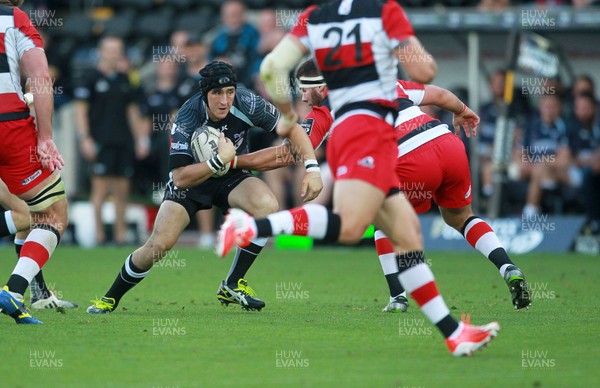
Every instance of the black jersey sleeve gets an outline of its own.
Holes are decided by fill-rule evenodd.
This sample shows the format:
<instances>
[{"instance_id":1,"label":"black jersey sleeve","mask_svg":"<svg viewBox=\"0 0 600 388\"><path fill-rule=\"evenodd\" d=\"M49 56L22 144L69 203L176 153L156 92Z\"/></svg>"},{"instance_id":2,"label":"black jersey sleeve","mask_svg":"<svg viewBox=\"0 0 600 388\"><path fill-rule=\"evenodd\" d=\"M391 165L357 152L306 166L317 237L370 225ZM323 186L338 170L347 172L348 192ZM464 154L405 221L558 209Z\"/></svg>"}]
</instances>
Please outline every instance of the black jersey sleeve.
<instances>
[{"instance_id":1,"label":"black jersey sleeve","mask_svg":"<svg viewBox=\"0 0 600 388\"><path fill-rule=\"evenodd\" d=\"M191 149L191 138L194 131L206 122L206 114L199 102L200 95L198 94L188 100L181 108L178 112L173 123L171 130L170 161L170 170L195 163Z\"/></svg>"},{"instance_id":2,"label":"black jersey sleeve","mask_svg":"<svg viewBox=\"0 0 600 388\"><path fill-rule=\"evenodd\" d=\"M274 130L279 119L280 114L274 105L263 98L244 88L239 88L236 92L236 98L239 102L233 106L251 121L251 126L255 126L270 132Z\"/></svg>"}]
</instances>

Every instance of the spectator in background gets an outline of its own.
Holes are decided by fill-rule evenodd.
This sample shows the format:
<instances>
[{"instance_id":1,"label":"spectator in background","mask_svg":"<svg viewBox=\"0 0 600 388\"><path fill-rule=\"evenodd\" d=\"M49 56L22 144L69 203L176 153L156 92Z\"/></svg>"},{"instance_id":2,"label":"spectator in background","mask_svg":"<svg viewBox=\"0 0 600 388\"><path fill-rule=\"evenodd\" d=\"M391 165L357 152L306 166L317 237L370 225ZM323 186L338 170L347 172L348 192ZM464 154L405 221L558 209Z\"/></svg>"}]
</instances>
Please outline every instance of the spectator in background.
<instances>
[{"instance_id":1,"label":"spectator in background","mask_svg":"<svg viewBox=\"0 0 600 388\"><path fill-rule=\"evenodd\" d=\"M569 184L569 168L571 159L568 144L568 129L566 121L561 117L562 109L562 102L558 94L548 94L540 97L538 104L538 112L533 118L526 129L522 151L523 171L525 176L529 176L530 180L527 192L526 204L523 211L524 216L532 216L540 212L543 189L553 190L557 188L559 184Z\"/></svg>"},{"instance_id":2,"label":"spectator in background","mask_svg":"<svg viewBox=\"0 0 600 388\"><path fill-rule=\"evenodd\" d=\"M221 16L222 26L217 32L210 49L210 55L211 59L224 61L233 65L238 75L238 82L249 88L254 88L254 81L259 69L260 63L260 58L258 53L259 35L258 29L247 23L245 13L246 9L244 3L238 0L231 0L224 2L221 8Z\"/></svg>"},{"instance_id":3,"label":"spectator in background","mask_svg":"<svg viewBox=\"0 0 600 388\"><path fill-rule=\"evenodd\" d=\"M600 120L597 103L593 95L589 93L583 93L576 96L574 102L575 126L570 138L570 148L575 162L572 171L571 177L575 186L583 186L583 203L587 213L592 231L596 234L600 232Z\"/></svg>"},{"instance_id":4,"label":"spectator in background","mask_svg":"<svg viewBox=\"0 0 600 388\"><path fill-rule=\"evenodd\" d=\"M566 99L565 103L564 116L569 118L574 121L576 120L574 109L574 102L577 96L581 94L590 94L595 97L595 86L593 78L589 75L585 74L581 74L576 77L570 90L570 93L566 93Z\"/></svg>"},{"instance_id":5,"label":"spectator in background","mask_svg":"<svg viewBox=\"0 0 600 388\"><path fill-rule=\"evenodd\" d=\"M258 22L258 29L260 36L258 47L258 52L261 57L262 58L272 51L279 42L285 35L286 31L282 27L278 26L277 18L275 10L271 9L260 10Z\"/></svg>"},{"instance_id":6,"label":"spectator in background","mask_svg":"<svg viewBox=\"0 0 600 388\"><path fill-rule=\"evenodd\" d=\"M182 62L183 68L182 77L177 87L177 94L180 100L180 105L181 105L192 96L200 91L200 87L199 85L200 79L199 70L205 66L208 62L208 48L201 38L199 34L189 34L184 45L183 56L186 62Z\"/></svg>"},{"instance_id":7,"label":"spectator in background","mask_svg":"<svg viewBox=\"0 0 600 388\"><path fill-rule=\"evenodd\" d=\"M593 79L590 75L584 74L576 77L572 88L572 92L573 98L581 94L586 93L590 94L595 98L595 84Z\"/></svg>"},{"instance_id":8,"label":"spectator in background","mask_svg":"<svg viewBox=\"0 0 600 388\"><path fill-rule=\"evenodd\" d=\"M168 180L169 147L171 122L180 105L180 101L176 92L179 66L171 57L159 57L156 66L156 73L154 86L152 90L145 94L140 104L140 111L145 133L150 133L150 151L146 158L140 160L136 167L136 174L139 186L143 192L154 191L162 187L162 183Z\"/></svg>"},{"instance_id":9,"label":"spectator in background","mask_svg":"<svg viewBox=\"0 0 600 388\"><path fill-rule=\"evenodd\" d=\"M185 47L188 41L190 36L190 32L185 30L176 30L171 34L170 39L170 45L175 53L179 54L183 53Z\"/></svg>"},{"instance_id":10,"label":"spectator in background","mask_svg":"<svg viewBox=\"0 0 600 388\"><path fill-rule=\"evenodd\" d=\"M492 99L488 102L483 104L479 111L481 121L478 129L479 145L478 156L479 156L481 176L481 191L484 197L490 197L493 193L493 184L492 180L493 176L492 159L493 147L496 129L496 123L502 108L504 95L506 70L498 69L489 77L489 86Z\"/></svg>"},{"instance_id":11,"label":"spectator in background","mask_svg":"<svg viewBox=\"0 0 600 388\"><path fill-rule=\"evenodd\" d=\"M273 9L266 9L259 12L258 30L260 35L258 47L258 53L261 61L269 53L270 53L283 37L285 35L286 31L278 25L276 13ZM268 99L270 98L267 93L262 82L255 82L254 87L256 92L262 97Z\"/></svg>"},{"instance_id":12,"label":"spectator in background","mask_svg":"<svg viewBox=\"0 0 600 388\"><path fill-rule=\"evenodd\" d=\"M125 213L130 187L130 180L134 171L133 165L135 157L142 159L148 155L150 143L148 133L144 133L140 122L135 90L132 86L127 75L119 70L123 68L124 46L122 38L107 36L100 40L98 48L98 66L84 77L83 81L74 91L76 102L76 112L80 149L83 157L91 163L91 198L94 208L97 244L104 244L106 240L102 218L102 206L109 193L113 194L115 209L115 222L113 232L113 240L118 244L126 244L126 231Z\"/></svg>"}]
</instances>

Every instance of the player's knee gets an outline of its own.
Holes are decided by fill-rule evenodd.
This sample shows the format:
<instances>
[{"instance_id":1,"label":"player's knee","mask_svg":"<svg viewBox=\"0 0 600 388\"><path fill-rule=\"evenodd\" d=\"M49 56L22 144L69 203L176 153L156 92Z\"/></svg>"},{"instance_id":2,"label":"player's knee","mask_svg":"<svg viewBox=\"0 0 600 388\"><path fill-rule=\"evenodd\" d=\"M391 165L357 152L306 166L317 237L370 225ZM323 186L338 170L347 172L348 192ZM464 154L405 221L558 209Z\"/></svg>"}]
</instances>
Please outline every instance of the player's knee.
<instances>
[{"instance_id":1,"label":"player's knee","mask_svg":"<svg viewBox=\"0 0 600 388\"><path fill-rule=\"evenodd\" d=\"M276 212L279 210L279 205L277 200L274 195L270 194L271 195L266 195L255 198L252 202L253 209L250 213L255 217L263 217Z\"/></svg>"},{"instance_id":2,"label":"player's knee","mask_svg":"<svg viewBox=\"0 0 600 388\"><path fill-rule=\"evenodd\" d=\"M155 263L159 261L165 257L172 247L173 245L159 239L150 239L145 246L145 253L143 256L146 263L150 262Z\"/></svg>"},{"instance_id":3,"label":"player's knee","mask_svg":"<svg viewBox=\"0 0 600 388\"><path fill-rule=\"evenodd\" d=\"M349 221L345 223L343 219L340 233L339 242L346 244L355 244L360 242L365 231L369 225L365 223L355 222Z\"/></svg>"},{"instance_id":4,"label":"player's knee","mask_svg":"<svg viewBox=\"0 0 600 388\"><path fill-rule=\"evenodd\" d=\"M11 213L12 219L17 231L24 231L29 229L31 225L31 215L27 205L23 202L19 201L14 208L11 209Z\"/></svg>"},{"instance_id":5,"label":"player's knee","mask_svg":"<svg viewBox=\"0 0 600 388\"><path fill-rule=\"evenodd\" d=\"M469 218L473 216L473 213L468 209L463 210L461 209L453 209L449 210L445 209L441 212L445 223L452 227L460 233L462 232L462 229L465 223Z\"/></svg>"}]
</instances>

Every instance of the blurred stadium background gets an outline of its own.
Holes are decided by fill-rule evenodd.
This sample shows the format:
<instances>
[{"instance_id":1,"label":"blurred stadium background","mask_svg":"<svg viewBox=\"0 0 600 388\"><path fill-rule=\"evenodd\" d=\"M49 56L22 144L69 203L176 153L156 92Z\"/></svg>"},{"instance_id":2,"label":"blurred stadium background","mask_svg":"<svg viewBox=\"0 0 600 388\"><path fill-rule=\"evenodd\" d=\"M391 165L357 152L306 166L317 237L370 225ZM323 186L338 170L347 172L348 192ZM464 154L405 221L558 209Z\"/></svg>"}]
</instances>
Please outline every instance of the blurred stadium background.
<instances>
[{"instance_id":1,"label":"blurred stadium background","mask_svg":"<svg viewBox=\"0 0 600 388\"><path fill-rule=\"evenodd\" d=\"M528 235L512 250L520 254L531 250L577 250L598 253L600 226L600 117L596 86L600 80L600 6L589 0L518 1L502 0L401 0L419 38L436 59L439 71L434 83L453 91L482 117L478 138L466 142L472 167L474 204L482 215L495 219L493 226L506 244L520 236ZM91 219L89 168L78 147L75 108L78 88L98 62L98 44L104 36L118 37L125 43L121 67L135 87L139 118L129 124L151 126L153 150L150 156L136 162L127 218L131 225L130 243L140 242L149 230L164 188L168 146L163 147L175 109L157 109L157 73L168 84L163 94L171 97L177 107L196 91L197 71L211 59L220 58L231 62L238 70L242 84L266 97L256 73L261 60L293 24L302 8L319 1L285 0L248 0L241 2L213 0L91 0L73 1L27 0L22 8L43 35L55 85L55 138L67 163L64 174L71 206L71 226L66 241L86 246L95 245ZM288 208L298 202L293 171L289 169L262 175L280 198L281 207ZM422 222L429 247L445 249L459 243L468 246L441 225L434 211ZM218 215L206 213L203 220L194 221L180 243L209 246ZM266 147L279 140L258 130L250 137L254 148ZM105 209L108 234L114 214L109 202ZM432 110L432 114L451 124L451 113ZM298 100L298 112L307 113L307 108Z\"/></svg>"}]
</instances>

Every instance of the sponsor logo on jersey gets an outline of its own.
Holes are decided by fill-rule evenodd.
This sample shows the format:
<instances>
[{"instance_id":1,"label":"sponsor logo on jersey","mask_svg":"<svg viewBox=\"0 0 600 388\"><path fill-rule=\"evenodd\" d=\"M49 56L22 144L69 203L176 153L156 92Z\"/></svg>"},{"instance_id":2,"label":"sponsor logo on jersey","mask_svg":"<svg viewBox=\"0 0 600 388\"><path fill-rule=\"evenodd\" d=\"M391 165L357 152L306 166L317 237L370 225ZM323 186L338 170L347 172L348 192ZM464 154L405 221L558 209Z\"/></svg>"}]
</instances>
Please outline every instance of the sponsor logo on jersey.
<instances>
[{"instance_id":1,"label":"sponsor logo on jersey","mask_svg":"<svg viewBox=\"0 0 600 388\"><path fill-rule=\"evenodd\" d=\"M363 167L373 169L375 166L374 158L370 156L368 156L361 159L357 162L357 164Z\"/></svg>"},{"instance_id":2,"label":"sponsor logo on jersey","mask_svg":"<svg viewBox=\"0 0 600 388\"><path fill-rule=\"evenodd\" d=\"M185 128L179 127L175 122L171 130L171 136L173 136L177 133L181 134L184 138L188 139L190 138L192 133L190 132L186 132Z\"/></svg>"},{"instance_id":3,"label":"sponsor logo on jersey","mask_svg":"<svg viewBox=\"0 0 600 388\"><path fill-rule=\"evenodd\" d=\"M244 133L234 133L233 136L233 143L236 149L237 150L242 144L244 140Z\"/></svg>"},{"instance_id":4,"label":"sponsor logo on jersey","mask_svg":"<svg viewBox=\"0 0 600 388\"><path fill-rule=\"evenodd\" d=\"M224 124L226 125L221 126L220 132L224 132L228 130L228 124Z\"/></svg>"},{"instance_id":5,"label":"sponsor logo on jersey","mask_svg":"<svg viewBox=\"0 0 600 388\"><path fill-rule=\"evenodd\" d=\"M336 176L338 177L343 175L347 173L348 171L348 170L347 166L343 165L344 166L339 166L336 172Z\"/></svg>"},{"instance_id":6,"label":"sponsor logo on jersey","mask_svg":"<svg viewBox=\"0 0 600 388\"><path fill-rule=\"evenodd\" d=\"M310 136L314 122L314 118L307 118L302 121L301 125L304 129L307 134L308 135Z\"/></svg>"},{"instance_id":7,"label":"sponsor logo on jersey","mask_svg":"<svg viewBox=\"0 0 600 388\"><path fill-rule=\"evenodd\" d=\"M189 149L189 147L188 143L175 142L171 144L171 149L176 151L187 150Z\"/></svg>"},{"instance_id":8,"label":"sponsor logo on jersey","mask_svg":"<svg viewBox=\"0 0 600 388\"><path fill-rule=\"evenodd\" d=\"M24 186L28 184L38 177L42 174L42 170L38 169L36 172L29 177L22 181L22 186Z\"/></svg>"},{"instance_id":9,"label":"sponsor logo on jersey","mask_svg":"<svg viewBox=\"0 0 600 388\"><path fill-rule=\"evenodd\" d=\"M471 185L469 185L468 191L466 193L464 197L465 199L470 197L472 189L471 191Z\"/></svg>"}]
</instances>

